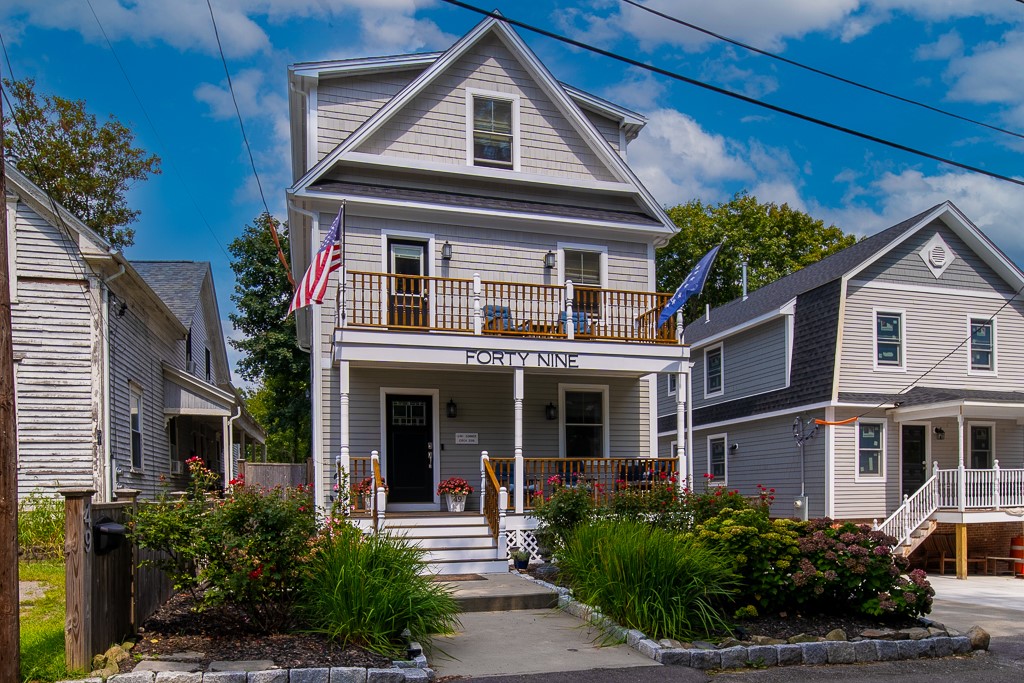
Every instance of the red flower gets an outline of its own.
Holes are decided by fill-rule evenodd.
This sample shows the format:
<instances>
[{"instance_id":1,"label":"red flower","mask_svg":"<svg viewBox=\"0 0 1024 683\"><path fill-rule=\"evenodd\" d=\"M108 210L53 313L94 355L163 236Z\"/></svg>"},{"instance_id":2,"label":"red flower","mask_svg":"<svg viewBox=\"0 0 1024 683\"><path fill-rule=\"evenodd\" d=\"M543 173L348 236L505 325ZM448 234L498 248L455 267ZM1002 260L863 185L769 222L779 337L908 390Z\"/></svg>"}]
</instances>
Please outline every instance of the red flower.
<instances>
[{"instance_id":1,"label":"red flower","mask_svg":"<svg viewBox=\"0 0 1024 683\"><path fill-rule=\"evenodd\" d=\"M258 566L257 568L249 573L249 580L255 580L259 579L263 571L262 566Z\"/></svg>"}]
</instances>

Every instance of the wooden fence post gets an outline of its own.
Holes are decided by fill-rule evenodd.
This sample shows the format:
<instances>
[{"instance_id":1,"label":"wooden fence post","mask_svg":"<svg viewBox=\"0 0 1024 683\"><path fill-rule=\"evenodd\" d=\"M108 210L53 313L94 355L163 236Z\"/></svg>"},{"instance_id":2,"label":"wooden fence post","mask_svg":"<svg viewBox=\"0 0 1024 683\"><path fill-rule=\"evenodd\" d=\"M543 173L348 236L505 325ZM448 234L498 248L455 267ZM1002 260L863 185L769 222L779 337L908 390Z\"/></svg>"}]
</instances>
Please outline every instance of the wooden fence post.
<instances>
[{"instance_id":1,"label":"wooden fence post","mask_svg":"<svg viewBox=\"0 0 1024 683\"><path fill-rule=\"evenodd\" d=\"M131 622L133 633L142 623L138 618L137 611L138 600L136 594L139 588L139 558L138 547L132 540L131 547L132 576L131 605ZM129 519L124 521L127 527L129 521L135 519L140 491L132 489L117 489L115 493L118 500L123 500L127 503L126 510Z\"/></svg>"},{"instance_id":2,"label":"wooden fence post","mask_svg":"<svg viewBox=\"0 0 1024 683\"><path fill-rule=\"evenodd\" d=\"M65 578L66 600L65 635L65 659L68 670L87 670L91 663L91 648L92 634L91 611L92 567L91 555L92 549L92 531L91 506L94 489L63 489L59 491L65 498Z\"/></svg>"},{"instance_id":3,"label":"wooden fence post","mask_svg":"<svg viewBox=\"0 0 1024 683\"><path fill-rule=\"evenodd\" d=\"M246 469L246 461L244 457L237 460L238 469L237 478L241 480L246 483L249 483L249 478L248 473Z\"/></svg>"}]
</instances>

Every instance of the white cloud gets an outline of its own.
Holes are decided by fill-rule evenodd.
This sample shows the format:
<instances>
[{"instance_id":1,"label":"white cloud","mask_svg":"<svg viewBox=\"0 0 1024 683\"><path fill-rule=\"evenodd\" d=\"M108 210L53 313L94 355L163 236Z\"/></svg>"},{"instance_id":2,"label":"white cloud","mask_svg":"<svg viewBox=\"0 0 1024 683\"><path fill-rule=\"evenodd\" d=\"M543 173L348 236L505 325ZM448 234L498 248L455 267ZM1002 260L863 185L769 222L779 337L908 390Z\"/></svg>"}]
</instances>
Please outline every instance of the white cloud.
<instances>
[{"instance_id":1,"label":"white cloud","mask_svg":"<svg viewBox=\"0 0 1024 683\"><path fill-rule=\"evenodd\" d=\"M1005 33L999 42L988 42L975 47L971 53L955 59L950 64L946 74L955 82L948 95L950 99L980 103L996 103L1018 105L1024 102L1024 71L1021 67L1024 62L1024 31L1016 30Z\"/></svg>"},{"instance_id":2,"label":"white cloud","mask_svg":"<svg viewBox=\"0 0 1024 683\"><path fill-rule=\"evenodd\" d=\"M657 77L650 72L631 67L628 78L619 81L602 91L602 97L626 107L641 111L650 111L658 108L658 101L666 91L666 84L664 79Z\"/></svg>"},{"instance_id":3,"label":"white cloud","mask_svg":"<svg viewBox=\"0 0 1024 683\"><path fill-rule=\"evenodd\" d=\"M963 53L964 43L960 35L955 29L940 36L935 42L919 46L915 53L915 58L922 60L946 60Z\"/></svg>"}]
</instances>

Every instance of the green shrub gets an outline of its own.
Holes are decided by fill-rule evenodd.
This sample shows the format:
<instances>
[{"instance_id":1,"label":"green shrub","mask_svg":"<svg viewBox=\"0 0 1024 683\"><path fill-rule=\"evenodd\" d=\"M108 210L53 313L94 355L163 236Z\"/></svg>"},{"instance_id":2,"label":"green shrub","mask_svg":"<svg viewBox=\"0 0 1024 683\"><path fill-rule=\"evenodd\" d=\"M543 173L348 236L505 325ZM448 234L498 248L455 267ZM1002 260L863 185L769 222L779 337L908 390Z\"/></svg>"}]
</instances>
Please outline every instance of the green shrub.
<instances>
[{"instance_id":1,"label":"green shrub","mask_svg":"<svg viewBox=\"0 0 1024 683\"><path fill-rule=\"evenodd\" d=\"M429 646L432 634L453 632L458 626L458 607L448 588L423 574L423 551L410 545L405 539L383 535L364 536L359 529L343 522L331 524L318 541L308 565L301 591L299 610L307 627L331 637L343 646L358 645L378 653L390 656L401 654L403 629L410 628L413 639Z\"/></svg>"},{"instance_id":2,"label":"green shrub","mask_svg":"<svg viewBox=\"0 0 1024 683\"><path fill-rule=\"evenodd\" d=\"M64 499L45 496L40 491L33 491L18 504L18 546L30 557L63 558L64 544Z\"/></svg>"},{"instance_id":3,"label":"green shrub","mask_svg":"<svg viewBox=\"0 0 1024 683\"><path fill-rule=\"evenodd\" d=\"M595 519L598 513L598 507L593 498L593 494L589 488L584 485L570 486L562 485L560 477L556 475L548 481L557 480L552 495L545 499L537 497L533 515L538 521L540 534L553 541L554 547L563 546L569 534L578 526Z\"/></svg>"},{"instance_id":4,"label":"green shrub","mask_svg":"<svg viewBox=\"0 0 1024 683\"><path fill-rule=\"evenodd\" d=\"M737 584L727 560L689 536L678 535L642 522L619 520L602 520L577 527L569 536L563 549L556 553L560 568L579 600L599 608L605 614L626 627L639 629L652 638L705 638L727 630L728 624L716 606L727 599Z\"/></svg>"},{"instance_id":5,"label":"green shrub","mask_svg":"<svg viewBox=\"0 0 1024 683\"><path fill-rule=\"evenodd\" d=\"M225 499L216 503L204 520L205 555L199 576L207 584L203 602L210 604L228 603L239 607L249 618L249 626L261 632L276 631L290 624L292 607L298 597L297 586L308 558L310 541L316 534L317 526L312 493L304 487L266 489L238 482Z\"/></svg>"},{"instance_id":6,"label":"green shrub","mask_svg":"<svg viewBox=\"0 0 1024 683\"><path fill-rule=\"evenodd\" d=\"M674 479L638 486L631 486L620 488L610 498L608 509L609 517L625 520L644 521L666 530L683 531L689 529L692 517L687 507L685 493L681 493Z\"/></svg>"},{"instance_id":7,"label":"green shrub","mask_svg":"<svg viewBox=\"0 0 1024 683\"><path fill-rule=\"evenodd\" d=\"M799 543L800 557L792 576L793 592L801 608L826 613L857 612L878 616L916 616L930 612L934 591L921 572L913 572L907 579L903 575L908 565L908 560L891 552L896 540L865 525L850 523L834 523L829 518L808 521Z\"/></svg>"},{"instance_id":8,"label":"green shrub","mask_svg":"<svg viewBox=\"0 0 1024 683\"><path fill-rule=\"evenodd\" d=\"M772 520L755 508L741 509L725 509L696 528L695 534L700 541L729 558L736 573L741 579L740 588L735 597L736 603L742 607L753 606L763 614L784 610L793 604L790 575L799 557L800 522L781 519Z\"/></svg>"}]
</instances>

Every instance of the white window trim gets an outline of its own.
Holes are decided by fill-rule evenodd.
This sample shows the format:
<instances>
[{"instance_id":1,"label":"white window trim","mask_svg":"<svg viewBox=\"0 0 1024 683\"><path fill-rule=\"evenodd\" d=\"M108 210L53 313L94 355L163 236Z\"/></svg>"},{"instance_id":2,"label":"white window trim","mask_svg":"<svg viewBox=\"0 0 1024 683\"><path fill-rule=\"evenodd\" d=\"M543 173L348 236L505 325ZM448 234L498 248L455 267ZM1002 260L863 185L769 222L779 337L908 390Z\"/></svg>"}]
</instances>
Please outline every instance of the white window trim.
<instances>
[{"instance_id":1,"label":"white window trim","mask_svg":"<svg viewBox=\"0 0 1024 683\"><path fill-rule=\"evenodd\" d=\"M881 438L879 460L879 474L868 474L862 475L859 468L860 460L860 436L859 431L855 432L854 451L855 456L853 465L855 482L872 483L883 483L887 482L888 436L889 429L888 421L884 419L876 419L862 418L855 423L858 430L860 423L881 425Z\"/></svg>"},{"instance_id":2,"label":"white window trim","mask_svg":"<svg viewBox=\"0 0 1024 683\"><path fill-rule=\"evenodd\" d=\"M129 392L129 416L128 414L129 429L128 458L131 472L145 472L145 420L144 391L142 386L135 381L129 380L128 384ZM134 455L132 451L133 431L131 423L132 409L134 407L136 396L138 397L139 430L139 464L136 466Z\"/></svg>"},{"instance_id":3,"label":"white window trim","mask_svg":"<svg viewBox=\"0 0 1024 683\"><path fill-rule=\"evenodd\" d=\"M427 396L432 396L432 435L434 447L433 452L433 503L388 504L388 508L398 511L413 511L436 510L440 502L440 496L436 493L440 480L443 452L440 447L439 400L440 389L434 389L392 387L379 387L380 462L382 478L386 480L388 476L387 469L387 440L386 436L387 422L387 394Z\"/></svg>"},{"instance_id":4,"label":"white window trim","mask_svg":"<svg viewBox=\"0 0 1024 683\"><path fill-rule=\"evenodd\" d=\"M424 257L427 276L433 276L438 267L434 260L440 258L440 254L436 252L436 241L435 234L428 232L397 230L381 230L381 253L380 260L381 266L380 273L385 274L390 273L390 255L388 244L390 239L417 241L426 243ZM381 320L388 320L388 298L385 292L381 295ZM436 312L434 305L428 305L429 317L429 326L434 327ZM321 307L313 306L314 312L319 311ZM433 302L433 297L429 300Z\"/></svg>"},{"instance_id":5,"label":"white window trim","mask_svg":"<svg viewBox=\"0 0 1024 683\"><path fill-rule=\"evenodd\" d=\"M725 382L724 361L724 344L720 341L719 343L706 347L703 354L703 393L705 399L722 396L724 393ZM720 373L721 380L719 390L712 392L708 392L708 360L707 362L708 352L718 350L720 355Z\"/></svg>"},{"instance_id":6,"label":"white window trim","mask_svg":"<svg viewBox=\"0 0 1024 683\"><path fill-rule=\"evenodd\" d=\"M972 320L989 321L989 315L968 315L967 320L967 337L968 341L967 364L967 375L976 376L994 377L998 376L998 370L999 354L997 350L998 339L997 322L996 318L992 317L989 323L992 331L992 365L991 369L979 369L973 368L972 358L973 352L973 341Z\"/></svg>"},{"instance_id":7,"label":"white window trim","mask_svg":"<svg viewBox=\"0 0 1024 683\"><path fill-rule=\"evenodd\" d=\"M604 289L608 288L608 248L604 245L589 244L562 242L558 242L556 246L557 250L557 266L558 282L561 283L565 282L565 251L568 250L599 253L600 257L600 287ZM591 285L580 285L586 287ZM574 283L574 285L579 285L579 283Z\"/></svg>"},{"instance_id":8,"label":"white window trim","mask_svg":"<svg viewBox=\"0 0 1024 683\"><path fill-rule=\"evenodd\" d=\"M503 167L485 166L479 167L499 171L506 170L517 171L521 170L520 155L521 142L520 133L520 96L515 94L476 88L466 88L466 160L468 166L475 167L473 135L474 131L474 112L473 101L474 97L480 97L508 101L512 103L512 169L507 169Z\"/></svg>"},{"instance_id":9,"label":"white window trim","mask_svg":"<svg viewBox=\"0 0 1024 683\"><path fill-rule=\"evenodd\" d=\"M583 392L602 393L603 458L610 457L610 435L611 427L609 421L610 412L609 405L609 385L579 384L563 384L558 384L559 398L559 458L566 459L565 428L565 395L567 391L571 392L578 391Z\"/></svg>"},{"instance_id":10,"label":"white window trim","mask_svg":"<svg viewBox=\"0 0 1024 683\"><path fill-rule=\"evenodd\" d=\"M666 373L667 381L667 396L675 396L677 393L678 381L676 373ZM673 387L673 380L676 384L676 387Z\"/></svg>"},{"instance_id":11,"label":"white window trim","mask_svg":"<svg viewBox=\"0 0 1024 683\"><path fill-rule=\"evenodd\" d=\"M669 456L667 457L673 458L677 457L676 448L677 450L677 440L671 440L669 443Z\"/></svg>"},{"instance_id":12,"label":"white window trim","mask_svg":"<svg viewBox=\"0 0 1024 683\"><path fill-rule=\"evenodd\" d=\"M907 315L904 309L881 307L874 307L872 311L871 323L872 345L871 349L873 370L884 372L896 372L903 373L907 372L908 342ZM899 365L878 364L878 330L877 319L880 314L900 316L901 338L900 345L901 361Z\"/></svg>"},{"instance_id":13,"label":"white window trim","mask_svg":"<svg viewBox=\"0 0 1024 683\"><path fill-rule=\"evenodd\" d=\"M728 474L729 470L728 461L729 445L727 433L723 432L706 436L706 446L707 466L704 474L712 473L712 456L711 445L712 441L722 440L724 446L723 453L723 464L725 473L723 480L714 479L710 480L708 486L717 486L728 487Z\"/></svg>"},{"instance_id":14,"label":"white window trim","mask_svg":"<svg viewBox=\"0 0 1024 683\"><path fill-rule=\"evenodd\" d=\"M966 428L965 438L967 442L965 452L965 469L972 469L971 464L971 460L973 448L972 439L972 427L988 427L990 431L990 454L993 465L997 459L996 455L998 451L996 442L997 436L996 422L980 420L978 421L968 421Z\"/></svg>"},{"instance_id":15,"label":"white window trim","mask_svg":"<svg viewBox=\"0 0 1024 683\"><path fill-rule=\"evenodd\" d=\"M13 305L18 302L17 295L18 291L17 264L17 227L16 223L17 219L17 197L12 197L6 201L7 223L8 274L10 295L10 301Z\"/></svg>"},{"instance_id":16,"label":"white window trim","mask_svg":"<svg viewBox=\"0 0 1024 683\"><path fill-rule=\"evenodd\" d=\"M931 477L933 472L932 467L932 446L933 434L931 421L910 421L897 423L899 427L899 449L898 453L899 459L899 481L900 491L902 491L903 483L903 467L902 463L903 453L903 426L923 426L925 430L925 480Z\"/></svg>"}]
</instances>

